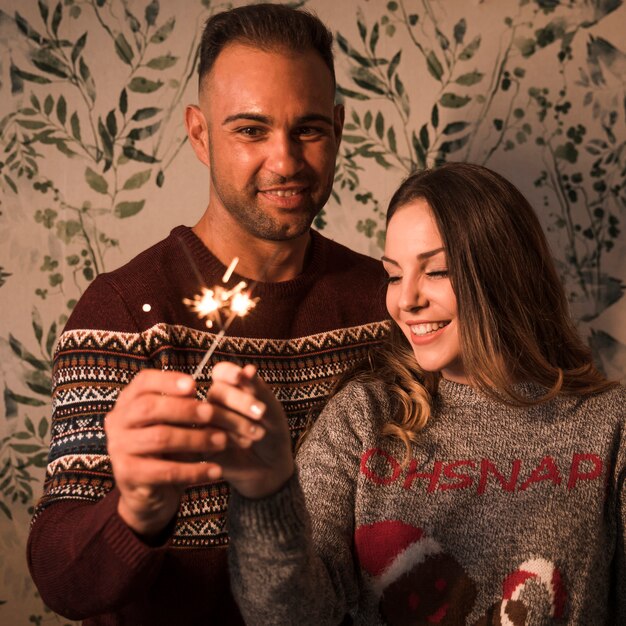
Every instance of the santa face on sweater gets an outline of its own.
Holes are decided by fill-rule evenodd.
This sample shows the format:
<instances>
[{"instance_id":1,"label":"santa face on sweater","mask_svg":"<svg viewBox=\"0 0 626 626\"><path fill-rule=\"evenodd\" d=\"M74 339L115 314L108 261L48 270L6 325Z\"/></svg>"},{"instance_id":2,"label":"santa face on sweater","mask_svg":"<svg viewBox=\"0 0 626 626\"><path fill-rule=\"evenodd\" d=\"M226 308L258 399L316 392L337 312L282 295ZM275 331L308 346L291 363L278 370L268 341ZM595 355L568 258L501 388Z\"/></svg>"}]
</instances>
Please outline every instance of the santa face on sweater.
<instances>
[{"instance_id":1,"label":"santa face on sweater","mask_svg":"<svg viewBox=\"0 0 626 626\"><path fill-rule=\"evenodd\" d=\"M455 558L444 553L440 545L432 538L424 535L422 530L398 520L388 520L358 527L355 534L355 544L361 567L371 576L371 583L380 599L379 610L386 622L394 625L437 624L448 626L464 623L472 609L476 598L476 587Z\"/></svg>"},{"instance_id":2,"label":"santa face on sweater","mask_svg":"<svg viewBox=\"0 0 626 626\"><path fill-rule=\"evenodd\" d=\"M474 604L476 595L476 586L460 565L452 556L445 554L435 554L429 556L402 575L384 590L380 603L380 612L388 624L437 624L441 626L453 626L464 623Z\"/></svg>"},{"instance_id":3,"label":"santa face on sweater","mask_svg":"<svg viewBox=\"0 0 626 626\"><path fill-rule=\"evenodd\" d=\"M388 225L383 263L389 276L386 303L391 317L396 322L411 344L417 363L424 371L441 373L447 379L461 383L467 383L460 352L457 306L457 300L450 281L443 241L426 200L418 199L396 210Z\"/></svg>"},{"instance_id":4,"label":"santa face on sweater","mask_svg":"<svg viewBox=\"0 0 626 626\"><path fill-rule=\"evenodd\" d=\"M379 598L379 612L386 623L395 626L433 625L454 626L466 623L475 606L478 591L475 582L453 555L445 553L439 543L420 529L398 520L386 520L356 528L355 545L361 568L367 573L375 593ZM489 606L473 626L524 626L532 611L533 620L543 623L549 618L558 619L564 618L567 596L560 572L550 560L534 558L526 561L505 577L502 586L501 600Z\"/></svg>"}]
</instances>

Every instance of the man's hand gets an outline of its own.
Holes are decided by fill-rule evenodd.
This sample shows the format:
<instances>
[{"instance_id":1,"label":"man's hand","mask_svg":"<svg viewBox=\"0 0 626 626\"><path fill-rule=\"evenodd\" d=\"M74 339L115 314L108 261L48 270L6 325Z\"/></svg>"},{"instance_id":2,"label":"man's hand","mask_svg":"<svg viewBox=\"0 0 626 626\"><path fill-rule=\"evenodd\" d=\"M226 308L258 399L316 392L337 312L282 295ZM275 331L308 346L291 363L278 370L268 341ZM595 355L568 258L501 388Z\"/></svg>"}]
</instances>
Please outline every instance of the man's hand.
<instances>
[{"instance_id":1,"label":"man's hand","mask_svg":"<svg viewBox=\"0 0 626 626\"><path fill-rule=\"evenodd\" d=\"M179 373L156 370L146 370L139 373L127 387L121 392L114 408L105 418L107 445L116 484L121 493L117 512L133 531L146 538L156 535L165 528L177 512L181 496L186 486L220 478L220 469L208 460L213 454L225 449L229 438L236 440L239 445L250 445L250 440L263 435L263 429L251 428L251 421L240 415L232 416L227 421L222 418L223 409L195 399L195 381L189 376Z\"/></svg>"},{"instance_id":2,"label":"man's hand","mask_svg":"<svg viewBox=\"0 0 626 626\"><path fill-rule=\"evenodd\" d=\"M254 440L240 437L228 445L227 449L211 458L221 469L221 475L241 494L250 498L263 498L276 492L291 478L295 467L287 419L281 404L271 390L257 374L254 366L249 365L241 368L232 363L225 362L214 365L212 374L213 382L207 398L212 405L224 407L219 414L219 422L222 428L233 430L241 416L252 418L250 407L255 406L257 412L262 412L255 430L258 434Z\"/></svg>"}]
</instances>

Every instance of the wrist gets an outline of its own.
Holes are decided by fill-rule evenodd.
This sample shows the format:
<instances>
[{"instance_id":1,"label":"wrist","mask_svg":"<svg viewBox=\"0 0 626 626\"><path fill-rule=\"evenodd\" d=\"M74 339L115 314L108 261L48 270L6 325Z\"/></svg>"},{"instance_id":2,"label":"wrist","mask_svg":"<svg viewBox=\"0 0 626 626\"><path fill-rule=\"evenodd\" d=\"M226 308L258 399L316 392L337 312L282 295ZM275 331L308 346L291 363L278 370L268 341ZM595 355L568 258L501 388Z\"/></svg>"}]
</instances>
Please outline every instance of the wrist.
<instances>
[{"instance_id":1,"label":"wrist","mask_svg":"<svg viewBox=\"0 0 626 626\"><path fill-rule=\"evenodd\" d=\"M144 511L139 513L129 506L122 496L118 501L117 512L122 521L141 539L149 544L162 543L166 540L165 533L168 528L175 518L176 511L170 512L161 511L157 512L153 511L148 512Z\"/></svg>"},{"instance_id":2,"label":"wrist","mask_svg":"<svg viewBox=\"0 0 626 626\"><path fill-rule=\"evenodd\" d=\"M271 475L261 480L233 486L241 495L248 499L255 500L259 500L270 497L281 491L294 475L295 471L295 464L291 458L291 463L284 468L279 475Z\"/></svg>"}]
</instances>

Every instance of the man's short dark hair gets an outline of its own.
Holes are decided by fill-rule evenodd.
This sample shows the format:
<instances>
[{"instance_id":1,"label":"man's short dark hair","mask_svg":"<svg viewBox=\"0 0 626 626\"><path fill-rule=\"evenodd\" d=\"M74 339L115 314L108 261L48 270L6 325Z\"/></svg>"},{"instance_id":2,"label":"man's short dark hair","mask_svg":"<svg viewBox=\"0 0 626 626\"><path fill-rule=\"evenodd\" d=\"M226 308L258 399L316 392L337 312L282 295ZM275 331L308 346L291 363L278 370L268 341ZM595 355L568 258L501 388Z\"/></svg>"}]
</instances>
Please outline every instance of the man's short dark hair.
<instances>
[{"instance_id":1,"label":"man's short dark hair","mask_svg":"<svg viewBox=\"0 0 626 626\"><path fill-rule=\"evenodd\" d=\"M333 82L335 83L334 63L332 50L333 34L316 16L305 10L295 9L279 4L261 3L236 8L216 14L208 19L205 25L200 46L199 77L201 81L211 70L220 52L230 43L242 43L262 50L271 51L284 49L295 52L316 51L330 70Z\"/></svg>"}]
</instances>

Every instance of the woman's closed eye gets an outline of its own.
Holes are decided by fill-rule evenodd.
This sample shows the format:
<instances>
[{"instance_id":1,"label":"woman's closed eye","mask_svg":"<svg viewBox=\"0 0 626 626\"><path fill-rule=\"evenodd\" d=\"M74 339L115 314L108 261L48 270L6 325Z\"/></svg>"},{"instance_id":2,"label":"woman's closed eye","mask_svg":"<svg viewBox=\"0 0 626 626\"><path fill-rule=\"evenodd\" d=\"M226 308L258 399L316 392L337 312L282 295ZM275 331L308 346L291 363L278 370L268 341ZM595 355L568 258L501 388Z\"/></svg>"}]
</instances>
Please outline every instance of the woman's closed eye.
<instances>
[{"instance_id":1,"label":"woman's closed eye","mask_svg":"<svg viewBox=\"0 0 626 626\"><path fill-rule=\"evenodd\" d=\"M441 278L446 278L450 275L447 269L443 269L441 270L433 270L426 272L426 275L430 278L436 279Z\"/></svg>"}]
</instances>

